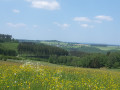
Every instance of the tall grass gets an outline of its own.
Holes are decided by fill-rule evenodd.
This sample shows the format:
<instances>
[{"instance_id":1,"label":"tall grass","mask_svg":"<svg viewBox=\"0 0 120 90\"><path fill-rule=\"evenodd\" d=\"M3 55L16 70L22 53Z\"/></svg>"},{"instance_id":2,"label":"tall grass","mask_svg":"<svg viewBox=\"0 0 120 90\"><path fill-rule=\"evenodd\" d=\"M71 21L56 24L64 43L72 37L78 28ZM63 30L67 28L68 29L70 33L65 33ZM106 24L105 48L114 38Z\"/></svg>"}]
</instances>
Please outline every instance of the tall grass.
<instances>
[{"instance_id":1,"label":"tall grass","mask_svg":"<svg viewBox=\"0 0 120 90\"><path fill-rule=\"evenodd\" d=\"M24 64L8 62L1 62L0 65L0 90L120 90L120 72L111 71L96 69L89 69L77 68L61 66L61 67L50 66L46 66L35 64L37 65L30 63L32 62L28 62Z\"/></svg>"}]
</instances>

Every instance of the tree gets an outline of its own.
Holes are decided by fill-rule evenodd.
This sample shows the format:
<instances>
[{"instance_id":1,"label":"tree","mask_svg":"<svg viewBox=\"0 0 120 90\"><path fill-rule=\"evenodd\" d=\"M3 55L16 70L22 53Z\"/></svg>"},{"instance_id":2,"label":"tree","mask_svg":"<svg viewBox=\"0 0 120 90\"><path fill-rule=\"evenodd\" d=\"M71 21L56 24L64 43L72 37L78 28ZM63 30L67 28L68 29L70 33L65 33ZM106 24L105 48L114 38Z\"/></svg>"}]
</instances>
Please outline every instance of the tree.
<instances>
[{"instance_id":1,"label":"tree","mask_svg":"<svg viewBox=\"0 0 120 90\"><path fill-rule=\"evenodd\" d=\"M120 65L120 64L117 63L120 63L120 52L112 52L114 53L110 53L109 57L108 55L107 65L106 66L110 68L114 67L119 67ZM115 65L116 65L117 66L115 66Z\"/></svg>"}]
</instances>

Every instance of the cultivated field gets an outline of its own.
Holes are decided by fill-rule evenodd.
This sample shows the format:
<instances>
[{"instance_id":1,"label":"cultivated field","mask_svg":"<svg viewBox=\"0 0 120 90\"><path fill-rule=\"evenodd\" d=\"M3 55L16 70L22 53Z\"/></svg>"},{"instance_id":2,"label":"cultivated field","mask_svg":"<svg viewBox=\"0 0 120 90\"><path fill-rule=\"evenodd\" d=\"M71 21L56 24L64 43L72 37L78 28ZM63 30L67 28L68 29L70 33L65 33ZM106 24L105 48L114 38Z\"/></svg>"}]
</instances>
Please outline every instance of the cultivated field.
<instances>
[{"instance_id":1,"label":"cultivated field","mask_svg":"<svg viewBox=\"0 0 120 90\"><path fill-rule=\"evenodd\" d=\"M0 90L120 90L120 72L116 71L112 71L104 69L94 69L78 68L63 66L49 65L41 63L35 62L33 63L29 62L23 63L25 62L14 62L4 61L0 61Z\"/></svg>"}]
</instances>

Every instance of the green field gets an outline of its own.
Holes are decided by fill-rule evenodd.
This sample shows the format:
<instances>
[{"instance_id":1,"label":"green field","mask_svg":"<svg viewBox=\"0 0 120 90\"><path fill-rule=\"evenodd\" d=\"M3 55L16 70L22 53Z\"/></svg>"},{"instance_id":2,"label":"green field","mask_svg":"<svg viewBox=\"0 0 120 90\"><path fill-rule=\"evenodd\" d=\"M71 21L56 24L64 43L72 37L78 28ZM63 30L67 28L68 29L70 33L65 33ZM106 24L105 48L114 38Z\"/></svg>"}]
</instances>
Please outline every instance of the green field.
<instances>
[{"instance_id":1,"label":"green field","mask_svg":"<svg viewBox=\"0 0 120 90\"><path fill-rule=\"evenodd\" d=\"M120 72L116 71L112 71L105 69L95 69L79 68L75 67L59 66L47 63L41 62L33 62L15 61L17 62L9 61L0 61L0 90L120 90Z\"/></svg>"},{"instance_id":2,"label":"green field","mask_svg":"<svg viewBox=\"0 0 120 90\"><path fill-rule=\"evenodd\" d=\"M120 47L118 46L109 46L105 47L95 46L97 48L101 50L107 51L110 50L120 50Z\"/></svg>"}]
</instances>

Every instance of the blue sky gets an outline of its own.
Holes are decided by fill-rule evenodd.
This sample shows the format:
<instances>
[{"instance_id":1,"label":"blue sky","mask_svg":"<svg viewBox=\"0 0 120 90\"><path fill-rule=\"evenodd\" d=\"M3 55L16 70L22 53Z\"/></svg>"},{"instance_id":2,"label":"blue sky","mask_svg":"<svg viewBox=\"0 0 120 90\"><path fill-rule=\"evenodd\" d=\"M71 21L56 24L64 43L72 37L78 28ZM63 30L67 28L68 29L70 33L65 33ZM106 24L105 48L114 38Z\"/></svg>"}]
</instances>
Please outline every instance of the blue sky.
<instances>
[{"instance_id":1,"label":"blue sky","mask_svg":"<svg viewBox=\"0 0 120 90\"><path fill-rule=\"evenodd\" d=\"M47 40L55 40L71 42L80 42L95 43L116 44L120 44L120 0L0 0L0 33L5 34L11 34L14 38L18 39Z\"/></svg>"}]
</instances>

